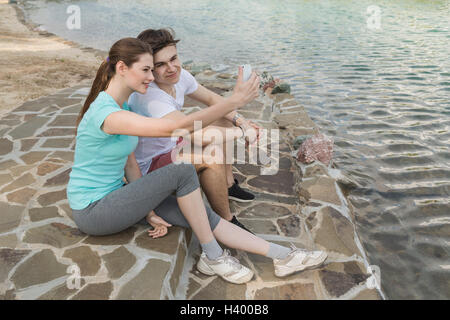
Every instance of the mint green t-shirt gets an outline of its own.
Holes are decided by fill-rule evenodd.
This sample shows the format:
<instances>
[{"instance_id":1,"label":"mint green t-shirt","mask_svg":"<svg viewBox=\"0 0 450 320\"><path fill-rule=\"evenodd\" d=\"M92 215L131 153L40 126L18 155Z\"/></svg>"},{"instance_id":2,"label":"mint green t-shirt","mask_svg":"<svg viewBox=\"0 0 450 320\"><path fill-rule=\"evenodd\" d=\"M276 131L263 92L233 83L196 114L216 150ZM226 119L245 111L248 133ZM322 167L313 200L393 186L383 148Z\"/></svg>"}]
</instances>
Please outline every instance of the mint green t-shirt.
<instances>
[{"instance_id":1,"label":"mint green t-shirt","mask_svg":"<svg viewBox=\"0 0 450 320\"><path fill-rule=\"evenodd\" d=\"M76 210L80 210L86 208L89 204L102 198L109 193L123 186L124 168L128 157L135 149L138 143L138 136L119 135L117 134L111 135L104 132L101 127L106 117L110 114L114 112L125 110L130 111L126 101L122 110L110 95L103 91L98 96L91 104L79 125L77 132L74 161L67 189L67 195L70 207Z\"/></svg>"}]
</instances>

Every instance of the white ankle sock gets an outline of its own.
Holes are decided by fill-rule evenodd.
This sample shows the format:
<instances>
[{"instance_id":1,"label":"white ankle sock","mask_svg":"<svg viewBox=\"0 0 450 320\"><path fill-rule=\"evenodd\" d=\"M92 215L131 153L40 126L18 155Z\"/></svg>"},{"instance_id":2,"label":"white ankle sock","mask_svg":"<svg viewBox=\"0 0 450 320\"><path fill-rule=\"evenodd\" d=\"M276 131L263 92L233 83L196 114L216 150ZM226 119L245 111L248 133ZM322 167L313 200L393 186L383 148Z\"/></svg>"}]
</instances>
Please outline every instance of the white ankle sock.
<instances>
[{"instance_id":1,"label":"white ankle sock","mask_svg":"<svg viewBox=\"0 0 450 320\"><path fill-rule=\"evenodd\" d=\"M270 245L269 250L266 256L273 259L285 259L292 250L289 248L270 242L269 243Z\"/></svg>"},{"instance_id":2,"label":"white ankle sock","mask_svg":"<svg viewBox=\"0 0 450 320\"><path fill-rule=\"evenodd\" d=\"M205 244L201 244L202 249L205 253L209 260L215 260L223 254L223 250L217 242L216 239L214 239L209 242Z\"/></svg>"}]
</instances>

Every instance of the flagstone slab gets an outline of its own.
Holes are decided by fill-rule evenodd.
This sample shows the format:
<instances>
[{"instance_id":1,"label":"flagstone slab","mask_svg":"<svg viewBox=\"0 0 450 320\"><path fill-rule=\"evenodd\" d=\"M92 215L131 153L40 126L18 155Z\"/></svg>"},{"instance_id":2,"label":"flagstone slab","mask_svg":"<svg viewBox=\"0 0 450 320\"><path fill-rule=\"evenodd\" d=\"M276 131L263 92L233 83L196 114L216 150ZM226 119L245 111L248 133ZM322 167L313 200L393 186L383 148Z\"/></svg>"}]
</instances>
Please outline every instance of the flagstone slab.
<instances>
[{"instance_id":1,"label":"flagstone slab","mask_svg":"<svg viewBox=\"0 0 450 320\"><path fill-rule=\"evenodd\" d=\"M44 148L66 148L70 147L70 146L74 140L73 138L54 138L52 139L47 139L41 147Z\"/></svg>"},{"instance_id":2,"label":"flagstone slab","mask_svg":"<svg viewBox=\"0 0 450 320\"><path fill-rule=\"evenodd\" d=\"M62 185L67 185L69 181L69 176L72 169L73 168L70 168L66 170L52 178L48 179L44 185L44 187L48 187Z\"/></svg>"},{"instance_id":3,"label":"flagstone slab","mask_svg":"<svg viewBox=\"0 0 450 320\"><path fill-rule=\"evenodd\" d=\"M61 116L57 116L52 122L48 124L48 127L76 127L77 115L59 115Z\"/></svg>"},{"instance_id":4,"label":"flagstone slab","mask_svg":"<svg viewBox=\"0 0 450 320\"><path fill-rule=\"evenodd\" d=\"M46 193L38 197L37 202L42 206L48 206L55 203L67 198L66 193L66 189L63 189L63 190L51 192Z\"/></svg>"},{"instance_id":5,"label":"flagstone slab","mask_svg":"<svg viewBox=\"0 0 450 320\"><path fill-rule=\"evenodd\" d=\"M353 300L382 300L382 299L377 290L375 289L365 289L352 299Z\"/></svg>"},{"instance_id":6,"label":"flagstone slab","mask_svg":"<svg viewBox=\"0 0 450 320\"><path fill-rule=\"evenodd\" d=\"M187 96L186 95L183 107L183 109L186 108L197 106L202 107L200 108L204 108L208 107L206 105L199 102Z\"/></svg>"},{"instance_id":7,"label":"flagstone slab","mask_svg":"<svg viewBox=\"0 0 450 320\"><path fill-rule=\"evenodd\" d=\"M50 206L52 207L35 208L29 209L29 216L31 221L34 222L57 217L61 217L58 212L58 208L54 206Z\"/></svg>"},{"instance_id":8,"label":"flagstone slab","mask_svg":"<svg viewBox=\"0 0 450 320\"><path fill-rule=\"evenodd\" d=\"M306 201L308 201L311 199L331 203L340 206L341 202L336 190L336 184L334 179L329 177L319 176L320 177L315 177L305 181L302 181L301 184L300 193L303 189L309 196Z\"/></svg>"},{"instance_id":9,"label":"flagstone slab","mask_svg":"<svg viewBox=\"0 0 450 320\"><path fill-rule=\"evenodd\" d=\"M183 228L175 226L168 228L168 234L162 238L158 238L154 239L148 235L147 230L143 232L138 236L136 237L135 242L137 246L141 248L160 252L172 255L175 254L179 245L179 236Z\"/></svg>"},{"instance_id":10,"label":"flagstone slab","mask_svg":"<svg viewBox=\"0 0 450 320\"><path fill-rule=\"evenodd\" d=\"M45 162L41 164L40 164L37 169L37 175L42 176L43 176L56 170L62 167L63 166L62 164L58 164L51 162Z\"/></svg>"},{"instance_id":11,"label":"flagstone slab","mask_svg":"<svg viewBox=\"0 0 450 320\"><path fill-rule=\"evenodd\" d=\"M292 166L292 162L291 162L290 158L285 157L281 157L279 160L279 164L278 165L280 170L290 170Z\"/></svg>"},{"instance_id":12,"label":"flagstone slab","mask_svg":"<svg viewBox=\"0 0 450 320\"><path fill-rule=\"evenodd\" d=\"M251 186L268 192L275 193L290 195L294 194L293 188L294 186L294 182L293 173L289 171L284 170L280 170L277 174L271 175L259 176L248 180L247 184Z\"/></svg>"},{"instance_id":13,"label":"flagstone slab","mask_svg":"<svg viewBox=\"0 0 450 320\"><path fill-rule=\"evenodd\" d=\"M0 120L0 126L1 126L13 127L18 125L22 122L20 120L16 119L4 119L4 118Z\"/></svg>"},{"instance_id":14,"label":"flagstone slab","mask_svg":"<svg viewBox=\"0 0 450 320\"><path fill-rule=\"evenodd\" d=\"M65 108L64 109L62 112L64 114L76 114L78 115L82 108L82 104L77 104L77 105Z\"/></svg>"},{"instance_id":15,"label":"flagstone slab","mask_svg":"<svg viewBox=\"0 0 450 320\"><path fill-rule=\"evenodd\" d=\"M251 120L260 119L260 114L259 112L255 112L247 111L244 109L240 109L239 111L239 115L240 114L247 119Z\"/></svg>"},{"instance_id":16,"label":"flagstone slab","mask_svg":"<svg viewBox=\"0 0 450 320\"><path fill-rule=\"evenodd\" d=\"M10 203L0 202L0 233L2 233L15 229L20 223L25 208L21 206L10 205Z\"/></svg>"},{"instance_id":17,"label":"flagstone slab","mask_svg":"<svg viewBox=\"0 0 450 320\"><path fill-rule=\"evenodd\" d=\"M5 160L7 161L0 162L0 170L6 170L19 164L16 161L12 160Z\"/></svg>"},{"instance_id":18,"label":"flagstone slab","mask_svg":"<svg viewBox=\"0 0 450 320\"><path fill-rule=\"evenodd\" d=\"M58 97L54 98L54 102L53 103L57 105L60 108L64 108L78 104L79 107L80 105L81 99L79 98L69 98L65 96L61 97Z\"/></svg>"},{"instance_id":19,"label":"flagstone slab","mask_svg":"<svg viewBox=\"0 0 450 320\"><path fill-rule=\"evenodd\" d=\"M12 151L13 147L13 142L6 138L0 138L0 155L4 155L9 153Z\"/></svg>"},{"instance_id":20,"label":"flagstone slab","mask_svg":"<svg viewBox=\"0 0 450 320\"><path fill-rule=\"evenodd\" d=\"M67 203L62 203L64 204L60 204L59 206L67 216L69 218L73 221L74 221L73 219L72 212L73 214L71 207L70 209L70 205Z\"/></svg>"},{"instance_id":21,"label":"flagstone slab","mask_svg":"<svg viewBox=\"0 0 450 320\"><path fill-rule=\"evenodd\" d=\"M36 142L40 140L37 139L22 139L21 142L21 147L20 151L21 151L25 152L30 150L36 143Z\"/></svg>"},{"instance_id":22,"label":"flagstone slab","mask_svg":"<svg viewBox=\"0 0 450 320\"><path fill-rule=\"evenodd\" d=\"M33 164L42 160L51 152L39 151L32 151L20 157L27 165Z\"/></svg>"},{"instance_id":23,"label":"flagstone slab","mask_svg":"<svg viewBox=\"0 0 450 320\"><path fill-rule=\"evenodd\" d=\"M318 164L315 164L306 168L304 173L303 178L307 178L321 176L325 176L329 177L327 169L322 165Z\"/></svg>"},{"instance_id":24,"label":"flagstone slab","mask_svg":"<svg viewBox=\"0 0 450 320\"><path fill-rule=\"evenodd\" d=\"M165 279L170 267L170 263L165 261L154 259L150 259L144 268L139 273L139 274L127 283L123 285L118 294L117 299L122 300L122 299L129 300L141 300L146 299L159 300L162 292L164 279Z\"/></svg>"},{"instance_id":25,"label":"flagstone slab","mask_svg":"<svg viewBox=\"0 0 450 320\"><path fill-rule=\"evenodd\" d=\"M257 300L318 300L314 288L314 284L293 283L291 284L285 284L280 286L264 288L256 291L254 299Z\"/></svg>"},{"instance_id":26,"label":"flagstone slab","mask_svg":"<svg viewBox=\"0 0 450 320\"><path fill-rule=\"evenodd\" d=\"M7 248L3 249L0 249L0 283L4 282L8 277L9 272L25 257L32 251L30 250L18 250Z\"/></svg>"},{"instance_id":27,"label":"flagstone slab","mask_svg":"<svg viewBox=\"0 0 450 320\"><path fill-rule=\"evenodd\" d=\"M13 249L17 247L18 241L16 234L9 234L1 236L0 237L0 248L11 248Z\"/></svg>"},{"instance_id":28,"label":"flagstone slab","mask_svg":"<svg viewBox=\"0 0 450 320\"><path fill-rule=\"evenodd\" d=\"M8 201L11 202L22 204L22 205L26 205L31 199L37 191L37 190L31 188L25 187L25 188L17 190L17 191L10 193L7 196Z\"/></svg>"},{"instance_id":29,"label":"flagstone slab","mask_svg":"<svg viewBox=\"0 0 450 320\"><path fill-rule=\"evenodd\" d=\"M134 265L136 261L136 257L131 253L123 246L121 246L110 253L106 254L101 257L104 262L106 267L108 271L109 277L112 279L117 279L121 277Z\"/></svg>"},{"instance_id":30,"label":"flagstone slab","mask_svg":"<svg viewBox=\"0 0 450 320\"><path fill-rule=\"evenodd\" d=\"M74 158L74 152L72 151L56 151L50 155L50 157L59 159L71 162L73 162Z\"/></svg>"},{"instance_id":31,"label":"flagstone slab","mask_svg":"<svg viewBox=\"0 0 450 320\"><path fill-rule=\"evenodd\" d=\"M277 220L277 223L280 229L284 234L285 236L292 237L297 237L300 235L301 231L301 222L299 216L295 215L291 215L291 216Z\"/></svg>"},{"instance_id":32,"label":"flagstone slab","mask_svg":"<svg viewBox=\"0 0 450 320\"><path fill-rule=\"evenodd\" d=\"M362 255L356 245L354 237L354 225L338 211L331 207L325 207L313 213L309 216L309 223L311 226L311 222L314 218L321 222L320 226L317 224L311 231L314 241L328 250L343 254L347 256L352 256L353 254Z\"/></svg>"},{"instance_id":33,"label":"flagstone slab","mask_svg":"<svg viewBox=\"0 0 450 320\"><path fill-rule=\"evenodd\" d=\"M17 140L34 136L37 130L44 126L50 119L51 118L39 116L36 116L31 119L20 125L8 133L15 140Z\"/></svg>"},{"instance_id":34,"label":"flagstone slab","mask_svg":"<svg viewBox=\"0 0 450 320\"><path fill-rule=\"evenodd\" d=\"M76 131L75 128L50 128L45 131L39 134L38 137L45 137L64 136L75 136Z\"/></svg>"},{"instance_id":35,"label":"flagstone slab","mask_svg":"<svg viewBox=\"0 0 450 320\"><path fill-rule=\"evenodd\" d=\"M54 99L50 97L43 97L35 100L28 101L23 104L19 107L13 110L14 113L23 112L28 112L26 113L35 112L33 113L39 112L43 110L54 103Z\"/></svg>"},{"instance_id":36,"label":"flagstone slab","mask_svg":"<svg viewBox=\"0 0 450 320\"><path fill-rule=\"evenodd\" d=\"M100 236L88 236L83 242L83 243L91 245L122 245L130 243L130 242L133 238L137 229L137 228L133 226L125 230L118 233L112 235Z\"/></svg>"},{"instance_id":37,"label":"flagstone slab","mask_svg":"<svg viewBox=\"0 0 450 320\"><path fill-rule=\"evenodd\" d=\"M0 174L0 186L2 186L6 184L11 182L13 179L13 177L9 174Z\"/></svg>"},{"instance_id":38,"label":"flagstone slab","mask_svg":"<svg viewBox=\"0 0 450 320\"><path fill-rule=\"evenodd\" d=\"M11 289L9 290L7 290L4 294L0 294L0 300L15 300L16 298L15 290Z\"/></svg>"},{"instance_id":39,"label":"flagstone slab","mask_svg":"<svg viewBox=\"0 0 450 320\"><path fill-rule=\"evenodd\" d=\"M246 226L253 232L257 234L266 234L279 235L279 233L275 225L269 220L257 220L241 218L238 220L243 223Z\"/></svg>"},{"instance_id":40,"label":"flagstone slab","mask_svg":"<svg viewBox=\"0 0 450 320\"><path fill-rule=\"evenodd\" d=\"M188 284L188 288L186 294L186 299L189 300L190 300L193 293L197 291L201 286L199 283L192 278L190 278Z\"/></svg>"},{"instance_id":41,"label":"flagstone slab","mask_svg":"<svg viewBox=\"0 0 450 320\"><path fill-rule=\"evenodd\" d=\"M62 248L73 245L81 241L86 235L81 232L78 228L74 228L64 224L60 223L51 223L46 225L34 228L28 229L23 239L23 242L28 243L34 243L47 244L57 248Z\"/></svg>"},{"instance_id":42,"label":"flagstone slab","mask_svg":"<svg viewBox=\"0 0 450 320\"><path fill-rule=\"evenodd\" d=\"M258 203L255 205L247 208L241 211L238 218L276 218L288 215L291 213L289 209L285 208L285 207L272 204L262 203Z\"/></svg>"},{"instance_id":43,"label":"flagstone slab","mask_svg":"<svg viewBox=\"0 0 450 320\"><path fill-rule=\"evenodd\" d=\"M180 246L177 253L177 258L175 266L170 278L170 286L173 294L175 294L183 269L186 256L186 251L184 247Z\"/></svg>"},{"instance_id":44,"label":"flagstone slab","mask_svg":"<svg viewBox=\"0 0 450 320\"><path fill-rule=\"evenodd\" d=\"M322 282L328 293L334 297L338 297L344 294L354 287L365 281L370 275L364 273L361 269L357 262L351 261L352 262L336 263L332 263L326 266L326 267L319 271L319 275ZM339 272L342 270L343 268L343 272Z\"/></svg>"},{"instance_id":45,"label":"flagstone slab","mask_svg":"<svg viewBox=\"0 0 450 320\"><path fill-rule=\"evenodd\" d=\"M294 136L297 136L312 135L316 133L318 131L317 128L308 128L301 127L297 128L290 128L290 130Z\"/></svg>"},{"instance_id":46,"label":"flagstone slab","mask_svg":"<svg viewBox=\"0 0 450 320\"><path fill-rule=\"evenodd\" d=\"M287 128L289 127L296 128L300 127L309 128L315 128L316 124L311 120L307 113L303 110L304 111L299 111L294 114L277 114L274 118L275 121L281 129Z\"/></svg>"},{"instance_id":47,"label":"flagstone slab","mask_svg":"<svg viewBox=\"0 0 450 320\"><path fill-rule=\"evenodd\" d=\"M232 166L239 170L242 174L247 175L260 175L261 171L260 167L255 165L249 164L236 164Z\"/></svg>"},{"instance_id":48,"label":"flagstone slab","mask_svg":"<svg viewBox=\"0 0 450 320\"><path fill-rule=\"evenodd\" d=\"M292 196L281 195L270 193L254 191L252 189L252 192L255 196L255 201L265 201L269 202L274 203L288 204L291 205L299 203L299 201L298 197Z\"/></svg>"},{"instance_id":49,"label":"flagstone slab","mask_svg":"<svg viewBox=\"0 0 450 320\"><path fill-rule=\"evenodd\" d=\"M225 281L219 277L215 279L191 298L193 300L245 300L246 285L244 284L237 285Z\"/></svg>"},{"instance_id":50,"label":"flagstone slab","mask_svg":"<svg viewBox=\"0 0 450 320\"><path fill-rule=\"evenodd\" d=\"M59 108L55 106L51 106L47 108L42 112L40 113L47 116L52 116L56 113L55 112L59 110Z\"/></svg>"},{"instance_id":51,"label":"flagstone slab","mask_svg":"<svg viewBox=\"0 0 450 320\"><path fill-rule=\"evenodd\" d=\"M58 262L52 250L48 249L45 249L40 251L25 261L20 265L18 267L10 280L12 281L17 289L20 289L35 285L47 283L48 282L61 277L67 275L66 271L68 266Z\"/></svg>"},{"instance_id":52,"label":"flagstone slab","mask_svg":"<svg viewBox=\"0 0 450 320\"><path fill-rule=\"evenodd\" d=\"M0 129L0 136L6 136L7 132L11 130L11 127L7 126L9 127L6 127L2 129ZM0 126L1 128L1 124Z\"/></svg>"},{"instance_id":53,"label":"flagstone slab","mask_svg":"<svg viewBox=\"0 0 450 320\"><path fill-rule=\"evenodd\" d=\"M13 182L6 186L1 190L0 189L0 193L7 193L7 192L15 190L22 187L27 186L35 182L36 181L31 173L27 173L25 174L19 178L15 179Z\"/></svg>"},{"instance_id":54,"label":"flagstone slab","mask_svg":"<svg viewBox=\"0 0 450 320\"><path fill-rule=\"evenodd\" d=\"M82 246L78 247L69 249L64 252L63 256L71 259L80 269L81 276L93 276L97 273L100 268L101 262L99 255L88 246Z\"/></svg>"},{"instance_id":55,"label":"flagstone slab","mask_svg":"<svg viewBox=\"0 0 450 320\"><path fill-rule=\"evenodd\" d=\"M67 298L77 292L77 288L69 289L67 284L65 281L64 283L58 286L57 286L44 294L38 297L36 300L67 300ZM82 286L86 283L84 279L80 279L80 286Z\"/></svg>"},{"instance_id":56,"label":"flagstone slab","mask_svg":"<svg viewBox=\"0 0 450 320\"><path fill-rule=\"evenodd\" d=\"M113 285L110 281L102 283L94 283L86 285L81 291L71 298L71 300L108 300L113 290Z\"/></svg>"},{"instance_id":57,"label":"flagstone slab","mask_svg":"<svg viewBox=\"0 0 450 320\"><path fill-rule=\"evenodd\" d=\"M35 168L35 165L24 165L20 166L17 166L10 168L10 171L15 178L19 176L22 176L25 172L29 171L34 168Z\"/></svg>"}]
</instances>

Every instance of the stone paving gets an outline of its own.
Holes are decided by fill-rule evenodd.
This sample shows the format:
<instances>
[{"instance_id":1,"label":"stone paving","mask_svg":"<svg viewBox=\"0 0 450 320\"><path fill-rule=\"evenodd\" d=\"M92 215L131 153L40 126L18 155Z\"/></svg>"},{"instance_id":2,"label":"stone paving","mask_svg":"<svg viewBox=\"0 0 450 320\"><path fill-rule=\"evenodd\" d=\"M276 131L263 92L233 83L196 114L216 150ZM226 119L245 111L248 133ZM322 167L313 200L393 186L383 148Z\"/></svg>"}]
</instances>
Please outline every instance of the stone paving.
<instances>
[{"instance_id":1,"label":"stone paving","mask_svg":"<svg viewBox=\"0 0 450 320\"><path fill-rule=\"evenodd\" d=\"M172 226L165 238L153 239L147 235L148 226L136 225L118 234L101 237L88 236L79 231L72 219L66 196L66 188L72 164L75 144L74 136L76 118L89 88L79 86L60 91L50 96L27 102L0 119L0 299L277 299L382 299L383 293L368 284L372 279L368 262L353 225L353 209L345 197L340 186L348 185L348 180L339 175L336 169L317 163L304 166L295 160L292 142L297 135L309 134L319 130L303 109L290 94L265 95L250 104L240 113L268 129L280 129L278 172L272 175L261 175L262 165L246 164L235 164L235 175L242 185L256 194L256 200L248 204L229 202L242 222L264 239L287 245L292 242L299 247L325 249L329 256L323 267L280 278L274 277L272 261L268 258L233 250L240 260L255 271L254 279L245 285L233 285L216 276L211 277L200 274L195 267L200 251L197 240L191 231ZM235 80L232 75L206 70L195 75L198 81L223 96L229 95ZM185 111L189 113L205 107L186 98Z\"/></svg>"}]
</instances>

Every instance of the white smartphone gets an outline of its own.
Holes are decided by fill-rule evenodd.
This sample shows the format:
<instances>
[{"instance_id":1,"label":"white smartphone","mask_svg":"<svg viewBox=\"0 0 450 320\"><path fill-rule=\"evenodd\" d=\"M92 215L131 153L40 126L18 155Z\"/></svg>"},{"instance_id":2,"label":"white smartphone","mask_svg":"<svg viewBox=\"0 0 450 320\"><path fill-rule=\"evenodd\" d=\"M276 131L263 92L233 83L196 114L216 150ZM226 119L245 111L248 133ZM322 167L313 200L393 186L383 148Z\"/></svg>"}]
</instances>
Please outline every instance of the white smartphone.
<instances>
[{"instance_id":1,"label":"white smartphone","mask_svg":"<svg viewBox=\"0 0 450 320\"><path fill-rule=\"evenodd\" d=\"M248 80L250 77L252 73L252 70L251 65L247 64L242 65L240 66L243 67L243 80L244 82Z\"/></svg>"}]
</instances>

